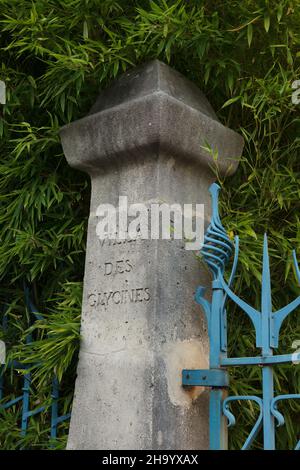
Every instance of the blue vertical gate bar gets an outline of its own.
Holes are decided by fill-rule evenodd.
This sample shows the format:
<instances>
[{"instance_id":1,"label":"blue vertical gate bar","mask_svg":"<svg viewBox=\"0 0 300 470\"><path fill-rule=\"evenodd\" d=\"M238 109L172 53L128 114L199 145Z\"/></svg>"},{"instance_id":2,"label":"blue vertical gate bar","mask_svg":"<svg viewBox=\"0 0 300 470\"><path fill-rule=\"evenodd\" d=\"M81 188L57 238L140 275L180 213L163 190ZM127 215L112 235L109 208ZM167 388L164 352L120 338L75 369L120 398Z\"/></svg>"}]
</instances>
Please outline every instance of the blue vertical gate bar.
<instances>
[{"instance_id":1,"label":"blue vertical gate bar","mask_svg":"<svg viewBox=\"0 0 300 470\"><path fill-rule=\"evenodd\" d=\"M70 419L72 413L68 413L64 415L59 416L58 411L59 389L59 382L56 376L53 378L52 387L52 391L51 395L52 399L51 412L51 438L56 440L57 436L57 428L60 423Z\"/></svg>"},{"instance_id":2,"label":"blue vertical gate bar","mask_svg":"<svg viewBox=\"0 0 300 470\"><path fill-rule=\"evenodd\" d=\"M262 339L262 356L273 356L273 351L270 345L270 313L272 309L271 298L271 285L268 250L267 235L264 236L263 261L262 286L261 295L261 307L262 323L261 327ZM268 365L262 368L263 402L263 425L264 449L269 450L275 449L275 434L274 417L271 412L271 405L274 395L274 388L273 367Z\"/></svg>"},{"instance_id":3,"label":"blue vertical gate bar","mask_svg":"<svg viewBox=\"0 0 300 470\"><path fill-rule=\"evenodd\" d=\"M274 349L278 347L280 328L285 318L300 305L300 296L280 310L273 312L272 307L270 270L267 235L264 235L262 284L261 295L261 311L257 310L236 295L231 288L237 267L239 248L239 240L236 236L233 244L222 225L218 210L218 195L220 188L215 182L210 188L212 200L212 215L211 222L205 234L203 247L201 253L213 276L212 285L212 298L211 303L204 298L205 288L201 286L197 289L196 300L202 307L207 320L210 343L210 370L182 370L182 386L203 386L210 387L210 448L218 450L227 448L227 433L224 423L225 417L229 426L233 426L236 420L230 409L230 404L235 401L251 401L257 403L260 410L258 418L241 450L248 450L262 427L264 450L275 450L275 419L279 427L284 424L284 416L276 409L279 401L291 399L300 399L300 394L290 394L274 397L274 385L273 368L275 364L300 361L300 353L274 355ZM255 330L256 336L256 347L261 349L261 355L256 357L227 358L227 317L225 305L228 297L248 316ZM251 366L260 365L262 369L262 397L252 396L227 396L228 380L227 367ZM224 281L223 274L234 250L234 257L229 282ZM297 262L295 252L293 252L293 260L297 278L300 285L300 272ZM295 450L300 450L300 440L296 445Z\"/></svg>"}]
</instances>

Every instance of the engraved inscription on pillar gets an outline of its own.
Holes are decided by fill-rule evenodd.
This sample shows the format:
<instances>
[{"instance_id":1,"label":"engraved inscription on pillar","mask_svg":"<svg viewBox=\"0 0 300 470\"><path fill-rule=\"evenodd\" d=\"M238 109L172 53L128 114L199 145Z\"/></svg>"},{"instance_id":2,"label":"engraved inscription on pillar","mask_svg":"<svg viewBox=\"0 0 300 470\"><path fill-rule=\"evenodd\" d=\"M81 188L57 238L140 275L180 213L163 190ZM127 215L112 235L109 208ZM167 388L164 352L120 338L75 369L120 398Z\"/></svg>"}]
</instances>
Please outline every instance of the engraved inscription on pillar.
<instances>
[{"instance_id":1,"label":"engraved inscription on pillar","mask_svg":"<svg viewBox=\"0 0 300 470\"><path fill-rule=\"evenodd\" d=\"M100 310L127 304L133 305L151 301L151 296L150 287L141 283L138 269L142 267L138 259L138 253L143 247L144 243L146 248L147 240L133 239L128 238L124 240L110 239L102 240L98 240L98 247L101 260L97 267L99 288L87 293L87 302L89 307L96 308Z\"/></svg>"}]
</instances>

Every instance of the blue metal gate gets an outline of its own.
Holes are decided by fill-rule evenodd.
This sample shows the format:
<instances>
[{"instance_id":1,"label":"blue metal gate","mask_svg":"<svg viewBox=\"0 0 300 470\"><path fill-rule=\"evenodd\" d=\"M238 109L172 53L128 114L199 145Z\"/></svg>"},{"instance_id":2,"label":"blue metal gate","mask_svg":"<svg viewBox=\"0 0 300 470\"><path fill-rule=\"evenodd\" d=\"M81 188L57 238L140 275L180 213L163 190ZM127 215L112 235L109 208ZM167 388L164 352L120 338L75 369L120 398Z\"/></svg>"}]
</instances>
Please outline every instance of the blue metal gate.
<instances>
[{"instance_id":1,"label":"blue metal gate","mask_svg":"<svg viewBox=\"0 0 300 470\"><path fill-rule=\"evenodd\" d=\"M278 355L274 355L274 351L278 346L280 328L285 318L300 305L300 296L286 306L272 313L270 273L267 235L264 236L262 282L261 293L261 312L255 309L236 295L231 288L235 274L238 260L239 246L238 236L232 243L221 223L218 210L218 195L220 188L215 182L210 188L212 200L212 215L211 222L205 234L204 243L201 253L213 276L212 287L212 298L211 303L204 298L205 287L200 286L196 293L196 300L202 307L206 315L210 345L210 370L183 370L182 375L183 386L198 386L211 387L210 394L210 448L216 450L227 449L227 426L235 425L235 418L230 409L231 402L249 400L255 402L259 407L259 416L243 446L243 450L249 449L259 431L263 428L263 442L265 451L275 449L275 419L279 427L284 424L284 417L277 409L278 403L283 400L294 399L300 399L300 394L290 394L274 396L274 389L273 366L281 363L300 362L300 353ZM242 309L250 319L255 330L256 338L256 347L261 349L261 355L254 357L242 357L232 358L227 356L227 316L225 306L228 297ZM229 381L227 367L251 366L260 365L262 370L262 396L227 396ZM223 276L225 268L234 251L234 256L231 274L227 283ZM300 284L300 272L297 262L295 252L293 252L293 260L297 277ZM296 445L295 450L300 450L300 439Z\"/></svg>"},{"instance_id":2,"label":"blue metal gate","mask_svg":"<svg viewBox=\"0 0 300 470\"><path fill-rule=\"evenodd\" d=\"M5 365L0 365L0 408L7 409L21 402L21 427L20 431L22 436L26 436L30 417L34 416L40 413L49 411L43 406L37 407L32 410L30 406L31 384L31 373L29 370L24 376L23 381L22 394L9 400L5 400L5 373L6 369L21 370L30 369L28 365L13 361ZM51 405L50 414L51 418L50 429L50 433L49 437L52 439L56 439L57 435L57 428L60 423L70 419L71 413L59 415L59 383L57 377L54 376L50 393L51 393ZM36 320L44 319L42 315L38 313L36 308L30 298L29 291L27 287L24 288L25 293L26 305L30 315ZM31 333L26 338L26 344L31 343L33 340ZM6 324L7 318L4 314L2 327L6 329Z\"/></svg>"}]
</instances>

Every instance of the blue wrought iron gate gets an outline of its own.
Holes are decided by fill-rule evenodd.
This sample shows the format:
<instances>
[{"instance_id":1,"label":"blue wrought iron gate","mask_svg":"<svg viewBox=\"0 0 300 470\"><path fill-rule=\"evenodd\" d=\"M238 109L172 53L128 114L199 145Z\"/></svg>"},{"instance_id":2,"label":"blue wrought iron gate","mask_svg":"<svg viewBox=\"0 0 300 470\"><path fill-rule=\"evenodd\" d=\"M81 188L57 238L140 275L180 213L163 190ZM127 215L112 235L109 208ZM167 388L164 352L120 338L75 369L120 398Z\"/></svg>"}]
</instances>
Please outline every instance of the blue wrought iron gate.
<instances>
[{"instance_id":1,"label":"blue wrought iron gate","mask_svg":"<svg viewBox=\"0 0 300 470\"><path fill-rule=\"evenodd\" d=\"M249 449L259 431L263 428L263 443L265 451L275 449L275 420L278 426L285 424L284 417L277 408L279 401L293 399L300 399L299 393L274 396L273 365L281 363L300 362L300 353L274 355L274 351L278 346L280 328L285 318L300 305L300 296L286 306L272 313L270 273L267 234L264 238L262 283L261 294L261 312L255 309L236 295L231 288L237 266L239 250L239 240L236 236L233 244L221 223L218 210L218 195L220 188L215 182L210 188L212 200L212 218L204 238L204 243L201 253L213 276L212 287L212 298L211 303L204 298L205 287L200 286L196 293L196 300L204 310L207 320L210 343L210 370L183 370L182 375L183 386L199 386L210 387L210 448L216 450L227 449L227 426L235 425L235 418L230 409L230 404L234 401L251 400L259 406L259 415L254 426L244 444L242 450ZM256 338L256 346L261 349L261 355L254 357L242 357L232 358L227 356L227 326L226 301L228 297L242 309L250 319L255 330ZM262 396L227 396L229 381L227 367L259 365L262 370ZM224 270L234 251L234 258L231 272L228 283L224 279ZM297 262L295 252L293 252L293 260L297 277L300 284L300 272ZM296 445L295 450L300 450L300 439Z\"/></svg>"},{"instance_id":2,"label":"blue wrought iron gate","mask_svg":"<svg viewBox=\"0 0 300 470\"><path fill-rule=\"evenodd\" d=\"M0 408L7 409L21 402L21 435L25 436L27 432L30 417L34 416L40 413L49 411L43 406L42 406L31 409L30 405L31 385L31 374L30 370L24 374L22 392L20 395L9 400L5 400L5 384L4 382L6 369L24 370L31 368L27 365L14 361L6 365L0 365ZM60 423L70 419L70 413L62 415L59 415L59 383L57 378L55 375L52 380L51 395L51 404L50 415L51 419L50 428L50 439L57 439L57 430ZM26 304L30 316L37 320L43 319L42 315L38 313L36 308L30 299L29 290L27 287L24 288ZM31 343L33 340L31 333L26 337L26 343ZM7 318L4 314L2 327L6 329L6 324Z\"/></svg>"}]
</instances>

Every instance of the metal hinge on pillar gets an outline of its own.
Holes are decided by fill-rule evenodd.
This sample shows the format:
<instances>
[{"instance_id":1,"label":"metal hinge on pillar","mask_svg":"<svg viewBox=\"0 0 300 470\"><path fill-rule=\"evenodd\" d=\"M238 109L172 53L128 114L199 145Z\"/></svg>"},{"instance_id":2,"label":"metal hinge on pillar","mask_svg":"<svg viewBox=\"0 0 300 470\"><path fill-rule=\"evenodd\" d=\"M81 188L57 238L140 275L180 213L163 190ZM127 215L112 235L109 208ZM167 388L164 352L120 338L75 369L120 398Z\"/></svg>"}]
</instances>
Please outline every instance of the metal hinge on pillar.
<instances>
[{"instance_id":1,"label":"metal hinge on pillar","mask_svg":"<svg viewBox=\"0 0 300 470\"><path fill-rule=\"evenodd\" d=\"M208 369L210 370L182 370L182 385L186 387L191 386L213 387L217 387L226 388L229 386L229 378L227 370L221 370L215 369L217 370Z\"/></svg>"}]
</instances>

